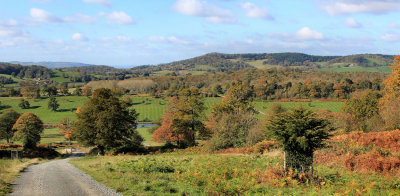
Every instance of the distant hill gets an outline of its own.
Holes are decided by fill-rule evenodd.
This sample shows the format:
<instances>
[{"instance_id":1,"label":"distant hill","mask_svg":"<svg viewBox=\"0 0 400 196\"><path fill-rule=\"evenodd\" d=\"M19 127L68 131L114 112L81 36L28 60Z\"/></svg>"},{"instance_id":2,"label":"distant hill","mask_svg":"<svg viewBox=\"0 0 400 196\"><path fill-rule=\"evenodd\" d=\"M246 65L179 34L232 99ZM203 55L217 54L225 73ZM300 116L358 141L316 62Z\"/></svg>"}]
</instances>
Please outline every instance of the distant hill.
<instances>
[{"instance_id":1,"label":"distant hill","mask_svg":"<svg viewBox=\"0 0 400 196\"><path fill-rule=\"evenodd\" d=\"M24 62L16 61L12 61L8 63L17 64L19 64L25 66L34 65L38 65L43 66L49 68L60 68L73 67L77 67L90 66L93 64L88 64L76 62L53 62L49 61L33 62Z\"/></svg>"},{"instance_id":2,"label":"distant hill","mask_svg":"<svg viewBox=\"0 0 400 196\"><path fill-rule=\"evenodd\" d=\"M321 69L325 71L347 71L343 68L351 67L353 69L346 69L350 71L356 68L361 71L364 70L375 71L380 72L382 66L388 66L392 64L393 60L393 55L369 54L360 54L344 56L319 56L300 53L258 53L236 54L209 53L204 55L188 59L162 64L155 66L141 66L132 68L131 71L139 75L166 75L175 73L176 74L201 74L207 72L219 72L234 71L246 68L253 68L264 69L274 67L303 67L310 69ZM387 69L382 69L386 72L391 70L388 67Z\"/></svg>"}]
</instances>

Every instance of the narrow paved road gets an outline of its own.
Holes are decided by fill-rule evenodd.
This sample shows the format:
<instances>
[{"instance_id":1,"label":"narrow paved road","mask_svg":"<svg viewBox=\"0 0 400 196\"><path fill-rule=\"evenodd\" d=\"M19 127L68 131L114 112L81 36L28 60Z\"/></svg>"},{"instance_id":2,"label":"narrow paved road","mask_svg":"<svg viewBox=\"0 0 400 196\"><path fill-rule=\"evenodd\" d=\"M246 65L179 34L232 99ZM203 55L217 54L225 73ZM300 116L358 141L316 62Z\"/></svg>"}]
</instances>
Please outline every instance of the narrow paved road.
<instances>
[{"instance_id":1,"label":"narrow paved road","mask_svg":"<svg viewBox=\"0 0 400 196\"><path fill-rule=\"evenodd\" d=\"M13 186L13 192L9 195L16 196L34 196L38 195L43 196L75 196L88 195L92 196L111 195L121 195L99 183L89 176L80 170L68 163L68 159L64 159L62 160L57 160L31 166L21 173L19 178L15 182ZM76 156L80 154L75 154Z\"/></svg>"}]
</instances>

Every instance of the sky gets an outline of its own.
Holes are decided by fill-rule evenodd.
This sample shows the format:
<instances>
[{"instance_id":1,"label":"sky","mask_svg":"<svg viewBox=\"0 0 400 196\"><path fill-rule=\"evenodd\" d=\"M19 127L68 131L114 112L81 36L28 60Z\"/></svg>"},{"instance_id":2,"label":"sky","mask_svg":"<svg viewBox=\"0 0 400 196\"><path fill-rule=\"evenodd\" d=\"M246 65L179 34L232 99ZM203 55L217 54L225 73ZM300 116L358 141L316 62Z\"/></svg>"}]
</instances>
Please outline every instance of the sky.
<instances>
[{"instance_id":1,"label":"sky","mask_svg":"<svg viewBox=\"0 0 400 196\"><path fill-rule=\"evenodd\" d=\"M121 67L166 63L189 58L212 52L231 53L260 53L297 52L315 55L345 55L369 53L380 54L400 54L400 0L145 0L0 0L0 61L28 61L32 62L45 61L59 61L74 62Z\"/></svg>"}]
</instances>

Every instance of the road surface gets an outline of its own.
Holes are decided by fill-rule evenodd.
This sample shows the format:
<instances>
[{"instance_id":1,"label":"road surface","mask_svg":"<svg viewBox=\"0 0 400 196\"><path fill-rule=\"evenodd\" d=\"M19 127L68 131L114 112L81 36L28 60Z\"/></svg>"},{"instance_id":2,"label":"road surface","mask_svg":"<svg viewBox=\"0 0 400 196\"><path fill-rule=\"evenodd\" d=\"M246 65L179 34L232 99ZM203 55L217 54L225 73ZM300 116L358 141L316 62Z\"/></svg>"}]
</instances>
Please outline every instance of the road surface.
<instances>
[{"instance_id":1,"label":"road surface","mask_svg":"<svg viewBox=\"0 0 400 196\"><path fill-rule=\"evenodd\" d=\"M38 195L43 196L81 196L88 195L92 196L111 195L121 195L113 190L102 185L80 170L68 163L68 159L64 159L60 160L57 160L35 165L29 167L22 172L12 187L13 191L10 195L13 196L34 196ZM74 152L74 156L78 156L82 154Z\"/></svg>"}]
</instances>

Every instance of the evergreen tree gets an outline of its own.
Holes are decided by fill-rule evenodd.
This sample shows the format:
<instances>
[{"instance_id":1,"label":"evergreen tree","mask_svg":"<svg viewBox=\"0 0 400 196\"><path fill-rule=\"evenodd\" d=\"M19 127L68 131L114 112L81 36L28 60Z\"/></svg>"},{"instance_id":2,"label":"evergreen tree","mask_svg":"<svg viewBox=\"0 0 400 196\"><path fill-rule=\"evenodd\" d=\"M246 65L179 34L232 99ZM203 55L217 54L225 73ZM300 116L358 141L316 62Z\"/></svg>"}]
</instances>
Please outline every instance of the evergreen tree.
<instances>
[{"instance_id":1,"label":"evergreen tree","mask_svg":"<svg viewBox=\"0 0 400 196\"><path fill-rule=\"evenodd\" d=\"M307 171L311 171L313 160L313 154L316 149L323 147L325 141L329 136L329 122L323 119L317 118L311 110L304 109L301 107L292 109L291 111L278 113L278 114L269 118L266 126L267 130L271 133L274 138L282 143L285 154L285 164L284 162L285 169L290 168L298 169L303 172Z\"/></svg>"}]
</instances>

